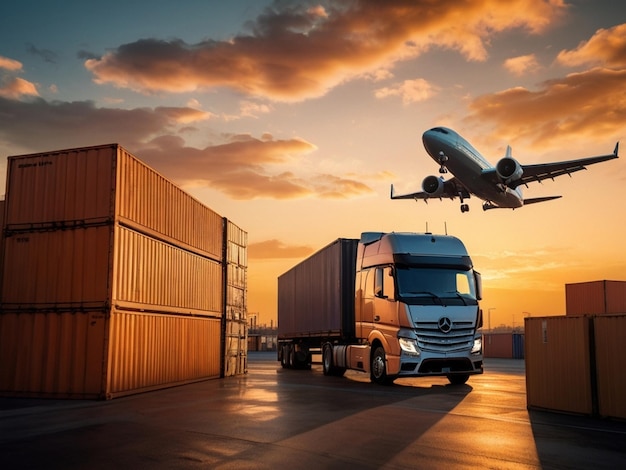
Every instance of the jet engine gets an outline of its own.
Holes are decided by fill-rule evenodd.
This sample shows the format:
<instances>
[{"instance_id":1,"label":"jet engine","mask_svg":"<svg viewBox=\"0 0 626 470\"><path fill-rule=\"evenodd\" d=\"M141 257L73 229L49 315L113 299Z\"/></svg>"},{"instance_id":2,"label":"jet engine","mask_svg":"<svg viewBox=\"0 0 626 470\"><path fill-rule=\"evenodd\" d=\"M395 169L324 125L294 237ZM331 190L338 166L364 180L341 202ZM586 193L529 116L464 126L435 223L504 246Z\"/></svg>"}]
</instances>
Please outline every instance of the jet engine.
<instances>
[{"instance_id":1,"label":"jet engine","mask_svg":"<svg viewBox=\"0 0 626 470\"><path fill-rule=\"evenodd\" d=\"M431 197L439 197L443 194L444 188L444 182L443 178L430 175L426 177L423 181L422 186L423 191L427 193Z\"/></svg>"},{"instance_id":2,"label":"jet engine","mask_svg":"<svg viewBox=\"0 0 626 470\"><path fill-rule=\"evenodd\" d=\"M514 159L510 157L504 157L497 163L496 167L496 171L499 178L506 184L508 184L513 181L519 180L523 174L523 170L520 164Z\"/></svg>"}]
</instances>

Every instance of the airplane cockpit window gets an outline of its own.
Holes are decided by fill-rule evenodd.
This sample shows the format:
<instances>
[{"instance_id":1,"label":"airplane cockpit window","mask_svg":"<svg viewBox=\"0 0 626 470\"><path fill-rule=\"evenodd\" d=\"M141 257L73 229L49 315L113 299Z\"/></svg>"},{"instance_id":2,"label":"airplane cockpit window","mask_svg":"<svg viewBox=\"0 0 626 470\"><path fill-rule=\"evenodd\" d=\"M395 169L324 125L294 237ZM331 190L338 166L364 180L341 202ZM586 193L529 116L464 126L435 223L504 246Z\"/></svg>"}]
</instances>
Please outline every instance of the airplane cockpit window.
<instances>
[{"instance_id":1,"label":"airplane cockpit window","mask_svg":"<svg viewBox=\"0 0 626 470\"><path fill-rule=\"evenodd\" d=\"M432 131L437 132L443 133L444 134L448 134L448 131L446 129L438 127L434 128L433 127Z\"/></svg>"}]
</instances>

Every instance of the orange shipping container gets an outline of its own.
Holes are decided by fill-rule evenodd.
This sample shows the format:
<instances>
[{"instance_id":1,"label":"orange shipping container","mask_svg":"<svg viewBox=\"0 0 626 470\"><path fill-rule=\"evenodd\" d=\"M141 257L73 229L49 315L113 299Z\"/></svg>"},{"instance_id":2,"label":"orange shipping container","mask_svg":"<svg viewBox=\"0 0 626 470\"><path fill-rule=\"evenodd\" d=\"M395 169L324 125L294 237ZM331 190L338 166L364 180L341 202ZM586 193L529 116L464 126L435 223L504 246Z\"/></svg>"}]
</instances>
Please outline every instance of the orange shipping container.
<instances>
[{"instance_id":1,"label":"orange shipping container","mask_svg":"<svg viewBox=\"0 0 626 470\"><path fill-rule=\"evenodd\" d=\"M626 360L626 320L626 315L603 315L594 317L596 375L597 376L598 406L600 416L626 419L626 374L622 373Z\"/></svg>"},{"instance_id":2,"label":"orange shipping container","mask_svg":"<svg viewBox=\"0 0 626 470\"><path fill-rule=\"evenodd\" d=\"M133 228L148 235L222 261L223 231L223 222L221 217L116 144L107 145L9 157L7 173L6 212L6 225L9 232L31 231L38 229L63 229L116 222Z\"/></svg>"},{"instance_id":3,"label":"orange shipping container","mask_svg":"<svg viewBox=\"0 0 626 470\"><path fill-rule=\"evenodd\" d=\"M202 380L220 377L220 319L130 312L112 309L104 312L43 312L5 313L0 316L0 394L7 396L74 398L109 398Z\"/></svg>"},{"instance_id":4,"label":"orange shipping container","mask_svg":"<svg viewBox=\"0 0 626 470\"><path fill-rule=\"evenodd\" d=\"M617 281L604 280L569 284L565 284L566 296L566 315L572 315L616 314L626 314L626 281Z\"/></svg>"},{"instance_id":5,"label":"orange shipping container","mask_svg":"<svg viewBox=\"0 0 626 470\"><path fill-rule=\"evenodd\" d=\"M223 273L220 263L144 235L122 226L91 226L66 230L26 232L7 237L2 306L3 311L44 310L100 310L109 305L125 308L222 317Z\"/></svg>"},{"instance_id":6,"label":"orange shipping container","mask_svg":"<svg viewBox=\"0 0 626 470\"><path fill-rule=\"evenodd\" d=\"M525 319L525 355L527 398L527 406L589 415L593 413L590 355L590 318L582 316L572 317L560 316L562 317L534 317Z\"/></svg>"},{"instance_id":7,"label":"orange shipping container","mask_svg":"<svg viewBox=\"0 0 626 470\"><path fill-rule=\"evenodd\" d=\"M513 358L513 333L502 333L500 334L484 334L484 357L493 358Z\"/></svg>"}]
</instances>

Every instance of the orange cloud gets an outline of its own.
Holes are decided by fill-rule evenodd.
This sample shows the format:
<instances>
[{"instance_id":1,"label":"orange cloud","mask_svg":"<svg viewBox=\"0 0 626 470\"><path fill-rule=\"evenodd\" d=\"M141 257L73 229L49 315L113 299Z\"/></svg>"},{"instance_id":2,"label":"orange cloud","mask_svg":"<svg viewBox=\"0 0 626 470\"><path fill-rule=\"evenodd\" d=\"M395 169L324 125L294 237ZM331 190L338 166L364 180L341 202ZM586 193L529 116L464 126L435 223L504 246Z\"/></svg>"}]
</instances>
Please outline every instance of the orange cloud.
<instances>
[{"instance_id":1,"label":"orange cloud","mask_svg":"<svg viewBox=\"0 0 626 470\"><path fill-rule=\"evenodd\" d=\"M275 139L269 134L264 134L258 139L248 135L231 135L223 137L223 141L203 148L186 147L182 138L172 135L183 124L207 117L207 113L197 109L167 107L126 109L98 108L91 102L48 102L39 98L24 102L4 97L0 94L0 140L35 151L86 146L117 142L177 183L206 185L223 192L236 199L250 199L262 197L282 199L312 196L323 198L345 198L371 193L373 189L354 178L323 174L296 175L290 168L297 167L298 159L317 148L306 140L294 138L285 140Z\"/></svg>"},{"instance_id":2,"label":"orange cloud","mask_svg":"<svg viewBox=\"0 0 626 470\"><path fill-rule=\"evenodd\" d=\"M0 140L34 151L45 151L58 148L69 148L117 142L131 150L140 146L144 142L175 129L177 124L199 117L198 109L166 107L129 109L107 108L99 108L91 101L59 102L49 102L40 98L21 101L0 94Z\"/></svg>"},{"instance_id":3,"label":"orange cloud","mask_svg":"<svg viewBox=\"0 0 626 470\"><path fill-rule=\"evenodd\" d=\"M26 80L19 78L13 78L5 81L7 82L0 85L0 96L12 99L17 99L23 96L40 96L34 84Z\"/></svg>"},{"instance_id":4,"label":"orange cloud","mask_svg":"<svg viewBox=\"0 0 626 470\"><path fill-rule=\"evenodd\" d=\"M529 72L533 72L539 69L539 64L534 54L527 55L511 58L507 59L503 64L505 68L511 73L518 76L521 76Z\"/></svg>"},{"instance_id":5,"label":"orange cloud","mask_svg":"<svg viewBox=\"0 0 626 470\"><path fill-rule=\"evenodd\" d=\"M568 138L573 140L586 139L592 133L616 137L618 131L621 131L626 113L626 70L616 70L604 68L596 68L580 73L570 74L563 78L544 82L536 92L520 87L478 97L469 106L471 113L466 120L481 122L485 121L494 123L498 133L527 139L536 146L546 146L553 142L556 134L561 139Z\"/></svg>"},{"instance_id":6,"label":"orange cloud","mask_svg":"<svg viewBox=\"0 0 626 470\"><path fill-rule=\"evenodd\" d=\"M269 240L255 243L248 244L248 254L249 258L260 259L280 259L303 258L314 252L314 249L308 246L293 246L287 245L276 239Z\"/></svg>"},{"instance_id":7,"label":"orange cloud","mask_svg":"<svg viewBox=\"0 0 626 470\"><path fill-rule=\"evenodd\" d=\"M386 98L390 96L396 96L401 97L403 104L407 105L409 104L426 100L430 98L437 93L439 89L435 86L423 79L415 79L413 80L405 80L404 82L388 87L381 88L375 91L375 96L378 98Z\"/></svg>"},{"instance_id":8,"label":"orange cloud","mask_svg":"<svg viewBox=\"0 0 626 470\"><path fill-rule=\"evenodd\" d=\"M383 2L343 0L331 2L325 7L310 8L300 5L277 3L249 24L251 34L237 36L227 41L205 41L195 44L188 44L181 40L143 39L123 45L99 58L88 58L84 66L93 73L95 82L146 92L164 91L178 93L213 87L228 87L248 95L256 95L283 101L296 101L319 96L343 82L387 69L398 61L415 57L432 47L443 47L459 51L467 60L486 60L487 44L494 34L511 28L520 28L532 33L541 32L566 8L562 0L526 0L466 2L441 0L434 9L431 0L387 0Z\"/></svg>"},{"instance_id":9,"label":"orange cloud","mask_svg":"<svg viewBox=\"0 0 626 470\"><path fill-rule=\"evenodd\" d=\"M608 66L624 67L626 64L626 23L608 29L600 29L594 34L592 38L585 42L581 42L576 49L569 51L564 50L559 53L557 57L557 62L563 65L570 66L576 66L590 64L594 65L601 64Z\"/></svg>"},{"instance_id":10,"label":"orange cloud","mask_svg":"<svg viewBox=\"0 0 626 470\"><path fill-rule=\"evenodd\" d=\"M260 140L247 135L229 136L226 143L211 146L201 149L185 147L182 139L174 136L159 137L137 150L137 156L178 183L184 184L208 186L220 190L235 199L244 200L262 197L278 199L285 199L312 196L324 198L344 198L372 192L370 187L358 181L326 174L305 177L297 175L291 171L272 171L273 168L283 169L295 159L315 149L315 145L300 139L276 140L266 133Z\"/></svg>"},{"instance_id":11,"label":"orange cloud","mask_svg":"<svg viewBox=\"0 0 626 470\"><path fill-rule=\"evenodd\" d=\"M22 69L22 63L16 60L11 59L6 57L0 56L0 69L4 69L10 71L17 71Z\"/></svg>"}]
</instances>

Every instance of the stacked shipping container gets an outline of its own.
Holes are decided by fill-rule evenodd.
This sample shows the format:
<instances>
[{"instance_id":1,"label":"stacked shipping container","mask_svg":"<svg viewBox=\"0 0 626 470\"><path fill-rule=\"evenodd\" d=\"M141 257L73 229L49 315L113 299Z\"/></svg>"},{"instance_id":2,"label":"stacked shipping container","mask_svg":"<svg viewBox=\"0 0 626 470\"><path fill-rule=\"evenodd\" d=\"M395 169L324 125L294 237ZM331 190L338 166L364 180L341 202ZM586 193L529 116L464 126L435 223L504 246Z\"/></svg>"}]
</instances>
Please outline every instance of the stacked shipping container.
<instances>
[{"instance_id":1,"label":"stacked shipping container","mask_svg":"<svg viewBox=\"0 0 626 470\"><path fill-rule=\"evenodd\" d=\"M530 408L540 408L596 416L626 419L626 375L621 372L626 361L626 344L624 340L626 333L626 315L600 315L586 316L577 316L562 316L525 319L525 331L527 403Z\"/></svg>"},{"instance_id":2,"label":"stacked shipping container","mask_svg":"<svg viewBox=\"0 0 626 470\"><path fill-rule=\"evenodd\" d=\"M0 392L6 394L92 398L108 398L198 380L246 372L246 233L202 204L115 144L14 157L9 157L3 231L5 238L0 324Z\"/></svg>"},{"instance_id":3,"label":"stacked shipping container","mask_svg":"<svg viewBox=\"0 0 626 470\"><path fill-rule=\"evenodd\" d=\"M626 314L626 281L620 281L602 280L588 282L574 283L565 285L566 297L566 315L611 314Z\"/></svg>"}]
</instances>

